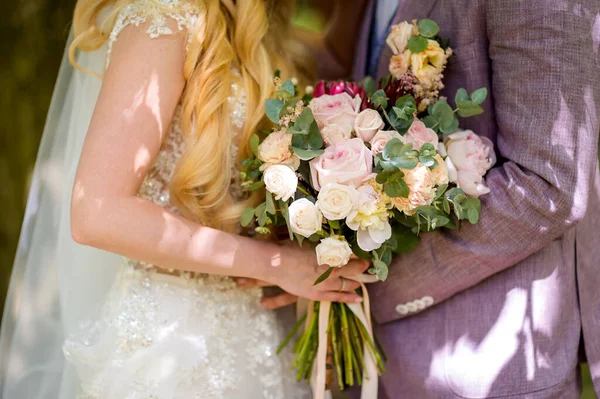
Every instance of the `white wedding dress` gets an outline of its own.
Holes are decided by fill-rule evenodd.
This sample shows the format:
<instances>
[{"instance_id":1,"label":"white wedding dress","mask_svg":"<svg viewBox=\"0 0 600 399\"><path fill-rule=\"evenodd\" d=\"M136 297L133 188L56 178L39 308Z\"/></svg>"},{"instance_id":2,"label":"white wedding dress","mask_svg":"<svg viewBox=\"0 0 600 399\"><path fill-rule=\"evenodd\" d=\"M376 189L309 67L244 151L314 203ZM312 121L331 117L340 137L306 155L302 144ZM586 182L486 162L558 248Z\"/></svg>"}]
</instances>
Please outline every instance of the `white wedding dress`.
<instances>
[{"instance_id":1,"label":"white wedding dress","mask_svg":"<svg viewBox=\"0 0 600 399\"><path fill-rule=\"evenodd\" d=\"M76 392L77 398L96 399L201 399L310 398L309 388L305 384L296 382L289 352L277 356L276 350L290 326L274 313L261 308L260 301L263 292L259 289L241 289L228 277L189 274L175 275L159 273L154 266L131 260L124 260L109 291L98 317L86 319L87 312L81 311L77 320L66 320L70 328L65 328L63 351L68 363L60 376L50 382L44 381L40 386L54 385L52 389L40 388L38 392L53 392L52 396L46 394L17 394L13 392L30 392L10 374L19 366L18 348L9 353L5 391L6 399L37 397L72 397L64 392ZM169 19L177 21L178 29L192 31L202 27L204 15L196 6L174 0L138 0L123 8L113 28L106 52L108 65L111 47L125 27L132 26L145 30L153 38L174 33L166 26ZM170 203L168 185L184 146L177 110L166 139L138 195L173 212L178 210ZM239 81L232 85L230 98L231 114L232 153L236 153L235 139L245 120L246 104L242 86ZM241 196L238 182L233 179L231 189L234 196ZM77 260L79 273L85 273L86 257ZM13 340L22 339L17 322ZM72 296L70 300L61 299L64 309L67 303L79 298ZM23 375L35 375L35 371L24 371ZM78 387L68 387L69 381ZM3 326L3 333L11 328Z\"/></svg>"}]
</instances>

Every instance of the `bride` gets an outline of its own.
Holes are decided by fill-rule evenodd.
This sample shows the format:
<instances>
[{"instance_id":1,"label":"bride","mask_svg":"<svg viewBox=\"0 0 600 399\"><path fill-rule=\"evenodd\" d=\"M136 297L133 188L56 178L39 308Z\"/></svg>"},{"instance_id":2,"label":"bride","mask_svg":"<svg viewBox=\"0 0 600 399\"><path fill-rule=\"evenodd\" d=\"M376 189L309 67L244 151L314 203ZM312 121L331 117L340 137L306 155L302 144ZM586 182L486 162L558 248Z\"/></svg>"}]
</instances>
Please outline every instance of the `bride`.
<instances>
[{"instance_id":1,"label":"bride","mask_svg":"<svg viewBox=\"0 0 600 399\"><path fill-rule=\"evenodd\" d=\"M296 383L286 357L275 354L285 328L273 312L262 307L259 288L239 288L230 276L264 281L286 290L275 305L294 301L296 295L318 300L358 302L355 283L342 279L363 272L367 265L357 260L320 285L311 285L321 273L312 250L244 237L238 230L240 211L261 199L246 196L238 185L237 161L248 154L250 134L265 124L262 105L272 92L274 71L305 80L304 58L295 40L291 19L294 9L293 0L79 0L75 9L72 42L60 74L40 150L2 326L0 345L0 389L4 399L39 398L294 398L308 395L305 387Z\"/></svg>"}]
</instances>

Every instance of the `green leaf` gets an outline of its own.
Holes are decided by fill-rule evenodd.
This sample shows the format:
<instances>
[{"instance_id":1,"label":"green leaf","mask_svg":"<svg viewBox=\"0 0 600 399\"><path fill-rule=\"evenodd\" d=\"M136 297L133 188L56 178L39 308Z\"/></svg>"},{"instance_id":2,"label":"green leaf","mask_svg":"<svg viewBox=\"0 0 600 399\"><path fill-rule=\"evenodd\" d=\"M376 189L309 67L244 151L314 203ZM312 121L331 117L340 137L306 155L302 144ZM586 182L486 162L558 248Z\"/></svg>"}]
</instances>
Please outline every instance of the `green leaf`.
<instances>
[{"instance_id":1,"label":"green leaf","mask_svg":"<svg viewBox=\"0 0 600 399\"><path fill-rule=\"evenodd\" d=\"M480 105L484 102L487 97L488 93L487 88L486 87L475 90L472 94L471 92L471 98L473 102Z\"/></svg>"},{"instance_id":2,"label":"green leaf","mask_svg":"<svg viewBox=\"0 0 600 399\"><path fill-rule=\"evenodd\" d=\"M387 195L392 198L401 197L407 198L410 194L410 190L408 186L404 180L399 180L397 181L393 181L388 183L384 185L384 190Z\"/></svg>"},{"instance_id":3,"label":"green leaf","mask_svg":"<svg viewBox=\"0 0 600 399\"><path fill-rule=\"evenodd\" d=\"M313 150L318 150L322 148L323 144L323 139L316 122L314 120L310 126L309 132L307 137L307 141L308 149Z\"/></svg>"},{"instance_id":4,"label":"green leaf","mask_svg":"<svg viewBox=\"0 0 600 399\"><path fill-rule=\"evenodd\" d=\"M291 147L292 152L300 159L304 161L308 161L324 153L324 149L314 150L309 150L293 147Z\"/></svg>"},{"instance_id":5,"label":"green leaf","mask_svg":"<svg viewBox=\"0 0 600 399\"><path fill-rule=\"evenodd\" d=\"M249 190L252 191L257 191L261 189L265 186L265 184L263 180L261 180L259 181L254 183L249 186Z\"/></svg>"},{"instance_id":6,"label":"green leaf","mask_svg":"<svg viewBox=\"0 0 600 399\"><path fill-rule=\"evenodd\" d=\"M377 87L376 81L372 77L368 76L361 81L361 83L367 94L367 95L371 95L376 91Z\"/></svg>"},{"instance_id":7,"label":"green leaf","mask_svg":"<svg viewBox=\"0 0 600 399\"><path fill-rule=\"evenodd\" d=\"M331 267L326 271L317 279L313 285L314 286L315 286L321 283L327 279L331 274L334 268L332 267Z\"/></svg>"},{"instance_id":8,"label":"green leaf","mask_svg":"<svg viewBox=\"0 0 600 399\"><path fill-rule=\"evenodd\" d=\"M395 106L402 109L409 109L411 110L411 114L417 111L417 106L416 101L412 95L408 94L399 98L396 102Z\"/></svg>"},{"instance_id":9,"label":"green leaf","mask_svg":"<svg viewBox=\"0 0 600 399\"><path fill-rule=\"evenodd\" d=\"M454 118L454 112L452 108L447 102L446 100L439 100L432 108L432 115L437 118L440 122L440 126L448 126L452 123Z\"/></svg>"},{"instance_id":10,"label":"green leaf","mask_svg":"<svg viewBox=\"0 0 600 399\"><path fill-rule=\"evenodd\" d=\"M426 50L426 49L428 45L428 39L424 37L420 36L414 36L410 38L408 42L408 46L409 50L413 53L420 53Z\"/></svg>"},{"instance_id":11,"label":"green leaf","mask_svg":"<svg viewBox=\"0 0 600 399\"><path fill-rule=\"evenodd\" d=\"M434 199L434 201L438 200L446 191L448 187L448 183L444 185L438 186L436 191L436 195ZM448 211L447 213L449 213Z\"/></svg>"},{"instance_id":12,"label":"green leaf","mask_svg":"<svg viewBox=\"0 0 600 399\"><path fill-rule=\"evenodd\" d=\"M412 232L409 228L397 226L395 226L393 232L393 236L396 240L398 244L394 252L397 253L404 253L409 252L413 250L417 247L419 240L418 236Z\"/></svg>"},{"instance_id":13,"label":"green leaf","mask_svg":"<svg viewBox=\"0 0 600 399\"><path fill-rule=\"evenodd\" d=\"M371 97L371 101L373 104L375 109L379 108L380 107L385 108L383 109L387 108L388 103L388 99L386 93L385 95L385 91L380 89L373 93Z\"/></svg>"},{"instance_id":14,"label":"green leaf","mask_svg":"<svg viewBox=\"0 0 600 399\"><path fill-rule=\"evenodd\" d=\"M251 149L254 154L254 155L258 157L258 149L260 140L258 136L259 135L253 134L250 139L250 143Z\"/></svg>"},{"instance_id":15,"label":"green leaf","mask_svg":"<svg viewBox=\"0 0 600 399\"><path fill-rule=\"evenodd\" d=\"M394 157L398 157L404 154L406 145L398 138L392 138L386 145L382 153L384 159L389 159ZM412 146L409 148L412 149Z\"/></svg>"},{"instance_id":16,"label":"green leaf","mask_svg":"<svg viewBox=\"0 0 600 399\"><path fill-rule=\"evenodd\" d=\"M429 168L433 168L437 167L438 163L436 159L430 156L419 156L419 161L423 164Z\"/></svg>"},{"instance_id":17,"label":"green leaf","mask_svg":"<svg viewBox=\"0 0 600 399\"><path fill-rule=\"evenodd\" d=\"M437 149L436 148L433 144L429 143L424 143L421 148L420 153L424 155L434 155L437 153Z\"/></svg>"},{"instance_id":18,"label":"green leaf","mask_svg":"<svg viewBox=\"0 0 600 399\"><path fill-rule=\"evenodd\" d=\"M284 99L288 99L294 97L295 93L295 89L291 79L289 79L284 82L283 83L280 88L277 92L277 96Z\"/></svg>"},{"instance_id":19,"label":"green leaf","mask_svg":"<svg viewBox=\"0 0 600 399\"><path fill-rule=\"evenodd\" d=\"M266 207L266 203L264 202L258 206L255 210L255 216L257 217L259 226L261 227L265 226L267 219Z\"/></svg>"},{"instance_id":20,"label":"green leaf","mask_svg":"<svg viewBox=\"0 0 600 399\"><path fill-rule=\"evenodd\" d=\"M471 224L475 224L478 223L479 219L479 212L475 209L470 208L467 212L468 215L468 219Z\"/></svg>"},{"instance_id":21,"label":"green leaf","mask_svg":"<svg viewBox=\"0 0 600 399\"><path fill-rule=\"evenodd\" d=\"M459 121L454 114L452 121L449 125L440 125L440 130L445 134L449 134L453 133L457 131L459 126Z\"/></svg>"},{"instance_id":22,"label":"green leaf","mask_svg":"<svg viewBox=\"0 0 600 399\"><path fill-rule=\"evenodd\" d=\"M462 101L466 101L469 100L469 95L467 91L463 88L460 88L457 92L455 96L455 103L457 104Z\"/></svg>"},{"instance_id":23,"label":"green leaf","mask_svg":"<svg viewBox=\"0 0 600 399\"><path fill-rule=\"evenodd\" d=\"M439 124L439 120L435 117L432 115L427 115L422 121L426 126L426 127L430 128L430 129Z\"/></svg>"},{"instance_id":24,"label":"green leaf","mask_svg":"<svg viewBox=\"0 0 600 399\"><path fill-rule=\"evenodd\" d=\"M266 212L272 215L275 215L276 213L275 207L272 194L271 193L267 191L266 194Z\"/></svg>"},{"instance_id":25,"label":"green leaf","mask_svg":"<svg viewBox=\"0 0 600 399\"><path fill-rule=\"evenodd\" d=\"M466 118L482 114L484 111L482 107L478 104L473 101L462 101L457 104L458 108L458 113L461 117Z\"/></svg>"},{"instance_id":26,"label":"green leaf","mask_svg":"<svg viewBox=\"0 0 600 399\"><path fill-rule=\"evenodd\" d=\"M450 203L445 197L442 202L444 212L447 214L450 214L451 210L450 207Z\"/></svg>"},{"instance_id":27,"label":"green leaf","mask_svg":"<svg viewBox=\"0 0 600 399\"><path fill-rule=\"evenodd\" d=\"M251 207L247 207L243 212L241 216L240 222L243 227L247 227L251 223L254 218L255 214L255 209Z\"/></svg>"},{"instance_id":28,"label":"green leaf","mask_svg":"<svg viewBox=\"0 0 600 399\"><path fill-rule=\"evenodd\" d=\"M388 265L384 262L380 260L376 259L374 261L373 259L373 264L375 271L374 273L380 281L384 281L387 279L389 271Z\"/></svg>"},{"instance_id":29,"label":"green leaf","mask_svg":"<svg viewBox=\"0 0 600 399\"><path fill-rule=\"evenodd\" d=\"M265 235L269 235L271 234L271 230L269 228L265 227L256 227L255 230L258 234Z\"/></svg>"},{"instance_id":30,"label":"green leaf","mask_svg":"<svg viewBox=\"0 0 600 399\"><path fill-rule=\"evenodd\" d=\"M265 112L268 118L275 124L279 124L280 119L280 115L284 105L284 101L280 99L268 99L265 103Z\"/></svg>"},{"instance_id":31,"label":"green leaf","mask_svg":"<svg viewBox=\"0 0 600 399\"><path fill-rule=\"evenodd\" d=\"M294 234L291 228L289 217L289 211L288 202L279 200L278 202L281 212L285 219L286 225L287 226L290 240L294 240Z\"/></svg>"},{"instance_id":32,"label":"green leaf","mask_svg":"<svg viewBox=\"0 0 600 399\"><path fill-rule=\"evenodd\" d=\"M397 157L389 160L389 163L395 167L395 168L402 169L407 169L411 170L415 168L418 164L418 160L414 158L404 157Z\"/></svg>"},{"instance_id":33,"label":"green leaf","mask_svg":"<svg viewBox=\"0 0 600 399\"><path fill-rule=\"evenodd\" d=\"M421 19L417 25L419 30L419 34L424 37L429 38L433 38L439 33L440 29L439 25L434 21L430 19Z\"/></svg>"},{"instance_id":34,"label":"green leaf","mask_svg":"<svg viewBox=\"0 0 600 399\"><path fill-rule=\"evenodd\" d=\"M340 222L337 220L328 220L328 224L334 229L340 229Z\"/></svg>"}]
</instances>

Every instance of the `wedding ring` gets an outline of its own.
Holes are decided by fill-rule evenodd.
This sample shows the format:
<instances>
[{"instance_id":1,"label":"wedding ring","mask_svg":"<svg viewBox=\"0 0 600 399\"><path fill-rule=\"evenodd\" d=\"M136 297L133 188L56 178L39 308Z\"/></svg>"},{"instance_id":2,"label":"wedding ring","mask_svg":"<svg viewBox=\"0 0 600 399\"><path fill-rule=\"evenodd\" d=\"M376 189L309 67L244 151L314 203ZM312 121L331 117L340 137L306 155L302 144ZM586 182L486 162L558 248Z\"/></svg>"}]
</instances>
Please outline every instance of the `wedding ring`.
<instances>
[{"instance_id":1,"label":"wedding ring","mask_svg":"<svg viewBox=\"0 0 600 399\"><path fill-rule=\"evenodd\" d=\"M346 283L346 279L345 279L342 277L340 277L340 278L342 282L342 284L339 290L339 292L340 292L344 291Z\"/></svg>"}]
</instances>

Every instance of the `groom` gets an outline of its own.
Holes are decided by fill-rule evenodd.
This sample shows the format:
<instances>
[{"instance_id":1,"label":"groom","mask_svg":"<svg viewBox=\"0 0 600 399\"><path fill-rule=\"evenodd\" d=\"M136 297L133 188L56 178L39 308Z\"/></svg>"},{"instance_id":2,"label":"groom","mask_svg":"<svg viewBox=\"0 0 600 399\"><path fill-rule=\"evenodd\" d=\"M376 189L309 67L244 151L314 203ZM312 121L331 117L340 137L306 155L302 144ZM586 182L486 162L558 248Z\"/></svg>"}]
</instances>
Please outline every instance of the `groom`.
<instances>
[{"instance_id":1,"label":"groom","mask_svg":"<svg viewBox=\"0 0 600 399\"><path fill-rule=\"evenodd\" d=\"M357 43L351 74L355 78L386 75L390 52L384 43L389 25L405 20L431 18L439 23L442 37L450 38L457 56L451 58L445 77L447 96L451 99L458 88L490 88L484 115L461 121L463 127L493 140L499 161L485 179L492 193L483 196L481 221L476 225L465 225L459 230L423 234L417 250L397 257L386 282L370 287L374 300L371 308L378 326L377 332L388 357L388 371L382 376L380 398L578 398L580 389L579 361L587 355L596 391L600 395L600 179L597 156L600 109L600 2L596 0L343 0L327 38L330 60L321 71L324 78L342 78L350 75L351 45ZM354 21L359 16L364 17L356 41L349 40Z\"/></svg>"}]
</instances>

